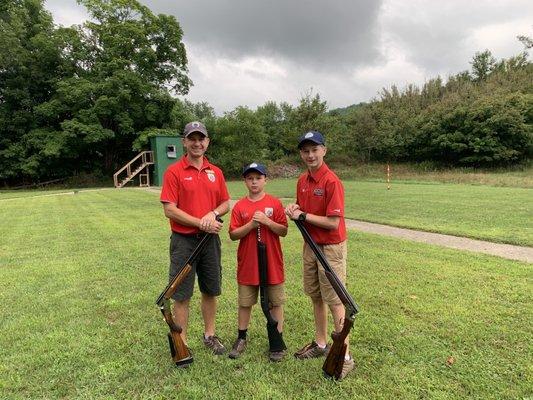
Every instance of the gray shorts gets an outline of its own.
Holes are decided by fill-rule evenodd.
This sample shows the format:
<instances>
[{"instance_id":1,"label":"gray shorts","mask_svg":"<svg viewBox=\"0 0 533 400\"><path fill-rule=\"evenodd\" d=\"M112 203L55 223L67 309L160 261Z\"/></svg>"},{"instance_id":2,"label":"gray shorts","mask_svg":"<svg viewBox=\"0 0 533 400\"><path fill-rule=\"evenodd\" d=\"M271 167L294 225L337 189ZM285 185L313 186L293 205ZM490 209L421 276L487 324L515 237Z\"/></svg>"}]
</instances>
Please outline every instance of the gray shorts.
<instances>
[{"instance_id":1,"label":"gray shorts","mask_svg":"<svg viewBox=\"0 0 533 400\"><path fill-rule=\"evenodd\" d=\"M172 298L178 301L188 300L192 298L195 278L197 274L199 288L202 293L213 296L217 296L221 294L221 243L218 235L213 235L207 242L204 248L200 253L196 260L192 265L192 270L178 287ZM174 278L192 253L199 242L203 233L196 235L184 235L173 232L170 239L170 257L169 282Z\"/></svg>"}]
</instances>

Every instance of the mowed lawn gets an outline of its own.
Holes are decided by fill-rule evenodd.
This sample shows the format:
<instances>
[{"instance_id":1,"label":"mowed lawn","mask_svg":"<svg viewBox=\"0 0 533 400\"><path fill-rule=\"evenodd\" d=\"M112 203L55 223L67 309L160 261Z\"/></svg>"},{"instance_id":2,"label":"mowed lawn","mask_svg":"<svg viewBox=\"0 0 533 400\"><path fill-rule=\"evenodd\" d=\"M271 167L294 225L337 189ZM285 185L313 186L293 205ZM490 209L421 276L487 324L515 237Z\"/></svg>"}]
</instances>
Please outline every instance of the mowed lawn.
<instances>
[{"instance_id":1,"label":"mowed lawn","mask_svg":"<svg viewBox=\"0 0 533 400\"><path fill-rule=\"evenodd\" d=\"M13 399L44 398L126 399L201 398L313 399L320 398L357 399L379 398L432 399L477 398L481 399L526 398L533 396L532 311L533 273L529 264L354 232L349 233L349 269L348 290L361 307L351 339L352 349L358 369L343 382L328 381L321 377L321 360L297 361L290 356L277 365L267 361L267 346L264 316L255 308L251 323L249 349L239 361L211 355L201 345L202 327L196 292L193 302L189 342L196 360L189 370L176 370L170 359L166 335L168 329L154 303L167 282L169 230L156 193L132 189L122 189L0 201L0 398ZM301 292L300 253L302 241L294 225L284 240L288 296L284 336L291 352L312 338L313 324L309 301ZM217 332L229 346L236 335L236 303L235 258L236 245L223 234L223 294L220 299Z\"/></svg>"},{"instance_id":2,"label":"mowed lawn","mask_svg":"<svg viewBox=\"0 0 533 400\"><path fill-rule=\"evenodd\" d=\"M345 213L348 218L420 230L468 237L490 241L529 246L533 246L533 189L523 188L441 183L401 182L393 182L389 191L386 182L370 181L355 181L345 180ZM295 198L296 179L274 179L267 183L267 191L284 198ZM238 198L245 195L246 189L242 181L233 181L228 184L232 196Z\"/></svg>"}]
</instances>

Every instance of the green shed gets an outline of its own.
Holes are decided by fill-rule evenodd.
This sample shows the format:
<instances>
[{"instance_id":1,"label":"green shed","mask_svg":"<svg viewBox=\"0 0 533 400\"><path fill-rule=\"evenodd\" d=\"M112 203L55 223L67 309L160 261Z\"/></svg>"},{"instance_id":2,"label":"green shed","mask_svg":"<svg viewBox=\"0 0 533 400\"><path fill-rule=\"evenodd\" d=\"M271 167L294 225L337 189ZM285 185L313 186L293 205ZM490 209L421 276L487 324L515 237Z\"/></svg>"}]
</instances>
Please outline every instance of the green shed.
<instances>
[{"instance_id":1,"label":"green shed","mask_svg":"<svg viewBox=\"0 0 533 400\"><path fill-rule=\"evenodd\" d=\"M182 137L175 135L177 136L155 136L150 138L150 146L153 153L154 168L153 175L153 184L156 186L161 186L163 181L163 176L168 166L180 159L183 154Z\"/></svg>"}]
</instances>

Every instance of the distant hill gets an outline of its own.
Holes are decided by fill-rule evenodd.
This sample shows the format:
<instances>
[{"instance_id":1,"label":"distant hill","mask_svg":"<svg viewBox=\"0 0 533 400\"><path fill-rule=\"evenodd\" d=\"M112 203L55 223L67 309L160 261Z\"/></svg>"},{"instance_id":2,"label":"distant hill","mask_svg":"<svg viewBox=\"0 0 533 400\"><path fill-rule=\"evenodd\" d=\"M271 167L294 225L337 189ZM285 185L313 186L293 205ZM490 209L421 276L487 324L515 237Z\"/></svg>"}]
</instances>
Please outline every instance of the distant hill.
<instances>
[{"instance_id":1,"label":"distant hill","mask_svg":"<svg viewBox=\"0 0 533 400\"><path fill-rule=\"evenodd\" d=\"M350 105L346 107L342 108L338 108L330 110L329 113L331 115L343 116L356 109L360 108L364 106L369 103L364 102L360 102L360 103Z\"/></svg>"}]
</instances>

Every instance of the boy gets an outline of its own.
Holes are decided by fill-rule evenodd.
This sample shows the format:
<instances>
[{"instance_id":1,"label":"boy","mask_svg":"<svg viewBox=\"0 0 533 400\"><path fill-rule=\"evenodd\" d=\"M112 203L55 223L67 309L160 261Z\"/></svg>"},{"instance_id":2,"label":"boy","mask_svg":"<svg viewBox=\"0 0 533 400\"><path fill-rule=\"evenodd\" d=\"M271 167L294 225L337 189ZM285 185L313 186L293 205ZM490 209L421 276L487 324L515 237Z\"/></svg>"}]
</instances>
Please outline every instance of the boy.
<instances>
[{"instance_id":1,"label":"boy","mask_svg":"<svg viewBox=\"0 0 533 400\"><path fill-rule=\"evenodd\" d=\"M232 211L229 232L231 240L240 240L237 254L238 266L237 270L238 292L238 336L229 355L233 359L237 359L244 351L247 344L247 330L251 315L252 306L257 303L259 287L259 278L257 248L258 232L259 227L261 240L266 246L267 250L268 268L267 293L272 306L271 311L272 317L278 321L278 331L282 334L283 322L283 305L285 301L283 256L279 237L287 234L287 221L282 204L278 199L264 192L267 173L265 165L255 163L251 163L244 168L243 173L245 184L248 190L248 195L237 202ZM269 356L270 361L276 362L281 360L285 355L285 351L270 351Z\"/></svg>"},{"instance_id":2,"label":"boy","mask_svg":"<svg viewBox=\"0 0 533 400\"><path fill-rule=\"evenodd\" d=\"M310 131L300 137L298 147L301 157L307 168L306 172L301 175L297 183L297 202L286 206L286 213L291 219L303 221L313 240L318 244L342 283L346 282L347 253L346 230L344 218L344 189L341 181L329 168L324 161L327 150L324 137L320 132ZM327 342L327 309L329 309L333 317L336 332L341 332L343 325L344 307L325 275L324 271L309 246L305 242L303 254L304 291L312 300L315 323L315 339L294 354L297 359L305 359L325 356L329 350ZM341 380L354 369L355 363L349 352L349 340L346 336L346 352L342 372L339 378Z\"/></svg>"}]
</instances>

